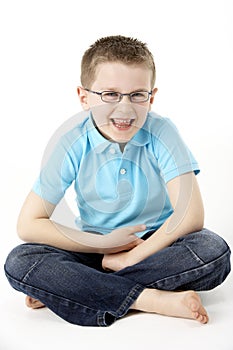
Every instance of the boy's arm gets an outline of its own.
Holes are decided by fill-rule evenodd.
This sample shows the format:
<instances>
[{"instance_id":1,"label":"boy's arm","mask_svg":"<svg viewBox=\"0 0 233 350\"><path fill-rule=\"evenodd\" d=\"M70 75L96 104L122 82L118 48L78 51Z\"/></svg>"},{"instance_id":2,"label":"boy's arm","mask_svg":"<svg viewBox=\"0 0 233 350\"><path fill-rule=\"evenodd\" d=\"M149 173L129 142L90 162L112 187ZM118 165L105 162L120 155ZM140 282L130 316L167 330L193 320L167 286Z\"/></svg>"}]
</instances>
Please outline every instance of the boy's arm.
<instances>
[{"instance_id":1,"label":"boy's arm","mask_svg":"<svg viewBox=\"0 0 233 350\"><path fill-rule=\"evenodd\" d=\"M170 245L180 237L186 234L200 230L203 228L204 216L204 212L202 200L198 184L195 176L193 172L190 172L177 177L167 183L167 187L171 203L174 209L173 213L155 233L149 238L141 244L125 253L105 255L103 262L104 269L105 268L113 270L118 270L127 266L135 264L164 248Z\"/></svg>"},{"instance_id":2,"label":"boy's arm","mask_svg":"<svg viewBox=\"0 0 233 350\"><path fill-rule=\"evenodd\" d=\"M105 254L118 252L127 249L131 249L141 242L141 240L136 238L134 234L145 229L145 227L141 225L128 227L112 231L109 235L103 235L90 233L76 230L53 222L50 218L56 206L45 200L32 191L31 191L27 197L19 215L17 226L18 236L24 241L32 243L38 243L50 245L58 248L76 252L97 253Z\"/></svg>"}]
</instances>

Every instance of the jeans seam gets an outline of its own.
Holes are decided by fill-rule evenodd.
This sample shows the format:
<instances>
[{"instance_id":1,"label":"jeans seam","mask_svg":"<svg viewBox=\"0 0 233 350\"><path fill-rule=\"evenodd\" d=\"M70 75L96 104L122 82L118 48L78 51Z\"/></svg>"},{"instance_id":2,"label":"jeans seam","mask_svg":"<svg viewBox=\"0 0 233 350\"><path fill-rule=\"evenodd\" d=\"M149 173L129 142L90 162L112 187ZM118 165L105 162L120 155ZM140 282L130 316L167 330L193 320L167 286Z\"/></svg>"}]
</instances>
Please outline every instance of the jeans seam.
<instances>
[{"instance_id":1,"label":"jeans seam","mask_svg":"<svg viewBox=\"0 0 233 350\"><path fill-rule=\"evenodd\" d=\"M149 287L155 288L155 285L164 281L166 281L170 279L176 278L178 276L184 276L185 274L189 274L194 272L195 271L206 269L210 268L212 265L216 265L217 262L222 259L227 255L230 254L230 249L228 248L222 255L208 263L206 263L203 265L193 269L191 269L175 275L167 277L152 283L146 286Z\"/></svg>"},{"instance_id":2,"label":"jeans seam","mask_svg":"<svg viewBox=\"0 0 233 350\"><path fill-rule=\"evenodd\" d=\"M203 265L204 264L206 263L188 246L190 245L185 245L185 246L189 251L195 260Z\"/></svg>"},{"instance_id":3,"label":"jeans seam","mask_svg":"<svg viewBox=\"0 0 233 350\"><path fill-rule=\"evenodd\" d=\"M116 313L114 313L110 311L98 311L97 316L97 325L100 326L108 326L112 324L116 319L117 318L115 314ZM107 316L107 315L111 315L112 317L112 318L111 322L106 322Z\"/></svg>"},{"instance_id":4,"label":"jeans seam","mask_svg":"<svg viewBox=\"0 0 233 350\"><path fill-rule=\"evenodd\" d=\"M136 284L130 291L125 299L117 310L116 313L118 318L122 317L126 314L130 307L137 298L146 287L139 284Z\"/></svg>"},{"instance_id":5,"label":"jeans seam","mask_svg":"<svg viewBox=\"0 0 233 350\"><path fill-rule=\"evenodd\" d=\"M35 269L44 259L47 256L43 255L40 260L35 261L27 272L23 277L21 281L25 283L27 282L27 281L30 277L30 275Z\"/></svg>"},{"instance_id":6,"label":"jeans seam","mask_svg":"<svg viewBox=\"0 0 233 350\"><path fill-rule=\"evenodd\" d=\"M27 278L28 279L31 272L35 268L38 263L38 261L37 261L35 262L34 262L30 268L23 277L22 280L22 282L26 282Z\"/></svg>"}]
</instances>

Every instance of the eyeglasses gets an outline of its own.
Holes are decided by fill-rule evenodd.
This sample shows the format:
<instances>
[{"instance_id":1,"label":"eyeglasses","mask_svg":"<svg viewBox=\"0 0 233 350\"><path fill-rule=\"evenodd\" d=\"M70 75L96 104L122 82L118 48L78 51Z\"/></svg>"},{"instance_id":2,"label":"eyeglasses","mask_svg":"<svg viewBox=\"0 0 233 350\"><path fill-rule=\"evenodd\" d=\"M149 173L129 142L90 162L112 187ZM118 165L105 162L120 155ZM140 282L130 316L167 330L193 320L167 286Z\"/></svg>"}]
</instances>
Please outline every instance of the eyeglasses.
<instances>
[{"instance_id":1,"label":"eyeglasses","mask_svg":"<svg viewBox=\"0 0 233 350\"><path fill-rule=\"evenodd\" d=\"M152 94L152 91L148 92L149 91L138 91L130 93L127 93L123 94L118 92L112 91L108 91L98 92L90 90L91 89L84 88L84 90L88 91L88 92L96 94L100 96L102 101L108 103L117 103L121 101L124 95L125 96L129 96L130 102L134 103L138 103L147 102Z\"/></svg>"}]
</instances>

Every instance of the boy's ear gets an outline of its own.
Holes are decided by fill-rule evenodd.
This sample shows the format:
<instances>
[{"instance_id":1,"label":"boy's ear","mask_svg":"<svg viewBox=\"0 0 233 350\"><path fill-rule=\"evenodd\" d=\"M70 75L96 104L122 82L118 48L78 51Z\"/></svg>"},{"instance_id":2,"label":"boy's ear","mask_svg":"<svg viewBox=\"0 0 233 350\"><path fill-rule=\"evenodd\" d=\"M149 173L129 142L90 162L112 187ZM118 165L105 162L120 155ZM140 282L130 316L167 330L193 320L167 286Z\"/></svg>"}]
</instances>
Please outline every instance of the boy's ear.
<instances>
[{"instance_id":1,"label":"boy's ear","mask_svg":"<svg viewBox=\"0 0 233 350\"><path fill-rule=\"evenodd\" d=\"M154 100L154 97L158 90L159 89L155 88L152 90L152 94L150 100L150 104L153 104Z\"/></svg>"},{"instance_id":2,"label":"boy's ear","mask_svg":"<svg viewBox=\"0 0 233 350\"><path fill-rule=\"evenodd\" d=\"M79 86L77 87L77 91L79 98L81 104L83 109L85 110L89 110L90 107L89 106L87 96L87 92L83 87Z\"/></svg>"}]
</instances>

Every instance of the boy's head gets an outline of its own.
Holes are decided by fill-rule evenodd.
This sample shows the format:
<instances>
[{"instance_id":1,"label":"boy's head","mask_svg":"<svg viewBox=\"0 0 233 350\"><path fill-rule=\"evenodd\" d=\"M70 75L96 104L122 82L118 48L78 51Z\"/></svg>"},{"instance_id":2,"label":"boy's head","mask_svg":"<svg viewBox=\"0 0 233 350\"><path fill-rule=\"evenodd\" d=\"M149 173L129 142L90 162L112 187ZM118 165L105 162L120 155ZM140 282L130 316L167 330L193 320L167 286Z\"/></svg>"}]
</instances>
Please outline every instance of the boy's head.
<instances>
[{"instance_id":1,"label":"boy's head","mask_svg":"<svg viewBox=\"0 0 233 350\"><path fill-rule=\"evenodd\" d=\"M150 109L153 102L154 96L157 90L154 86L155 82L155 67L153 57L146 45L135 39L119 36L110 36L96 41L84 54L82 61L81 81L82 86L77 89L81 104L85 110L91 110L96 126L99 131L105 138L119 142L126 142L130 140L144 124L147 114Z\"/></svg>"}]
</instances>

